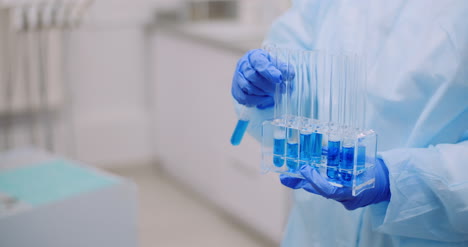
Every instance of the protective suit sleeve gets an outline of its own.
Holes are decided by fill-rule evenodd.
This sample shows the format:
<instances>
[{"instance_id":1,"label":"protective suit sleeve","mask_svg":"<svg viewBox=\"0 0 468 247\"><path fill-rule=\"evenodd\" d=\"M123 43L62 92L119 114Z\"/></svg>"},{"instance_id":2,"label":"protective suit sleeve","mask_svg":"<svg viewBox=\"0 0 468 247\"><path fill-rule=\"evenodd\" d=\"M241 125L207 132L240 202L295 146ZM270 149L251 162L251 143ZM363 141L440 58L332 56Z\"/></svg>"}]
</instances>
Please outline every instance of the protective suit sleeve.
<instances>
[{"instance_id":1,"label":"protective suit sleeve","mask_svg":"<svg viewBox=\"0 0 468 247\"><path fill-rule=\"evenodd\" d=\"M376 230L392 235L447 242L457 242L468 241L468 175L468 141L463 141L467 137L463 134L468 130L468 72L465 68L468 64L468 34L462 25L463 21L459 20L450 25L441 25L441 29L446 31L448 42L443 42L435 49L429 49L431 56L427 56L426 63L414 70L427 77L436 74L443 75L449 79L433 88L433 93L422 109L407 141L407 146L424 148L401 148L391 149L380 154L389 169L390 189L392 196L386 209L371 206L373 223ZM457 62L453 73L447 73L448 69L437 71L444 66L432 66L442 60L447 64L452 61ZM430 88L430 80L424 80L426 88ZM450 44L446 50L442 49L446 44ZM449 59L449 54L455 54ZM398 132L395 127L394 132Z\"/></svg>"},{"instance_id":2,"label":"protective suit sleeve","mask_svg":"<svg viewBox=\"0 0 468 247\"><path fill-rule=\"evenodd\" d=\"M456 144L441 144L425 148L417 148L395 149L381 153L381 156L389 168L390 186L392 196L387 208L377 207L371 207L374 223L376 230L393 235L452 242L468 241L468 175L468 168L467 164L468 156L468 141Z\"/></svg>"}]
</instances>

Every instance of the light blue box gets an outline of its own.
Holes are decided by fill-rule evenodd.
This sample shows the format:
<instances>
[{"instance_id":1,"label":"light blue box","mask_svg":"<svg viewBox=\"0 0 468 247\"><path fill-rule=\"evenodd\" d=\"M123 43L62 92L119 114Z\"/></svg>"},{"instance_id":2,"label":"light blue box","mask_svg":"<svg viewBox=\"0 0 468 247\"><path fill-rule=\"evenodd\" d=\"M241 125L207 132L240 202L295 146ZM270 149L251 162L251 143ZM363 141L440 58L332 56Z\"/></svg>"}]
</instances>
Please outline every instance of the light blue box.
<instances>
[{"instance_id":1,"label":"light blue box","mask_svg":"<svg viewBox=\"0 0 468 247\"><path fill-rule=\"evenodd\" d=\"M104 187L112 185L120 181L115 177L105 175L91 169L80 166L69 161L57 159L48 162L31 165L0 171L0 192L32 206L39 206L61 200Z\"/></svg>"}]
</instances>

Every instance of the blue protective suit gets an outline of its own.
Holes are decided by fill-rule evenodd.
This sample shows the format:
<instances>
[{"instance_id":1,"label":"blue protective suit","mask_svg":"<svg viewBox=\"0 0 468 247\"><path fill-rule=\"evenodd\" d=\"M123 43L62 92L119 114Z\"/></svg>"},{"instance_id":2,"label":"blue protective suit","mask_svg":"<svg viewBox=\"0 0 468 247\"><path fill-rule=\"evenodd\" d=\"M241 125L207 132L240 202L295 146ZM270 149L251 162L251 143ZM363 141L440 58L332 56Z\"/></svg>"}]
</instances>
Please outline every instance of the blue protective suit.
<instances>
[{"instance_id":1,"label":"blue protective suit","mask_svg":"<svg viewBox=\"0 0 468 247\"><path fill-rule=\"evenodd\" d=\"M354 50L365 52L367 57L368 86L366 127L376 130L379 135L379 153L389 169L391 200L352 211L346 210L340 203L300 190L294 192L295 203L289 218L282 245L295 247L332 246L397 246L401 247L412 246L468 246L468 140L468 111L468 0L451 1L403 0L341 1L296 0L291 9L274 22L265 42L276 43L286 47L303 49ZM261 122L272 117L272 108L265 110L256 109L250 121L249 133L260 140Z\"/></svg>"}]
</instances>

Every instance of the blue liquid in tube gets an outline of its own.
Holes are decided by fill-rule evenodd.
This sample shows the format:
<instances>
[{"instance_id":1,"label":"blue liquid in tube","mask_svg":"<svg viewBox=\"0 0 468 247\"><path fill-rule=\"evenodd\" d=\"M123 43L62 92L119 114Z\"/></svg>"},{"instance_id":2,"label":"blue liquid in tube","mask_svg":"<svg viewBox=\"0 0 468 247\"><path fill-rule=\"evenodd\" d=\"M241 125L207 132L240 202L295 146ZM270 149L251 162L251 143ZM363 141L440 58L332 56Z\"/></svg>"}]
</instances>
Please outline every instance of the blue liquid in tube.
<instances>
[{"instance_id":1,"label":"blue liquid in tube","mask_svg":"<svg viewBox=\"0 0 468 247\"><path fill-rule=\"evenodd\" d=\"M287 164L288 168L292 171L296 171L298 168L298 160L297 162L298 156L298 143L292 143L288 142L287 145Z\"/></svg>"},{"instance_id":2,"label":"blue liquid in tube","mask_svg":"<svg viewBox=\"0 0 468 247\"><path fill-rule=\"evenodd\" d=\"M341 142L339 141L328 141L327 163L327 174L328 178L332 179L336 179L338 174L338 167L340 163L340 150Z\"/></svg>"},{"instance_id":3,"label":"blue liquid in tube","mask_svg":"<svg viewBox=\"0 0 468 247\"><path fill-rule=\"evenodd\" d=\"M248 127L249 121L247 120L238 120L238 121L230 140L232 145L236 146L240 144L247 128Z\"/></svg>"},{"instance_id":4,"label":"blue liquid in tube","mask_svg":"<svg viewBox=\"0 0 468 247\"><path fill-rule=\"evenodd\" d=\"M352 178L353 169L354 157L354 147L343 147L342 150L342 157L340 167L340 171L341 179L345 182L350 182Z\"/></svg>"},{"instance_id":5,"label":"blue liquid in tube","mask_svg":"<svg viewBox=\"0 0 468 247\"><path fill-rule=\"evenodd\" d=\"M311 157L312 163L317 165L321 163L322 153L322 143L323 135L320 133L312 133L311 136L312 147L311 148Z\"/></svg>"},{"instance_id":6,"label":"blue liquid in tube","mask_svg":"<svg viewBox=\"0 0 468 247\"><path fill-rule=\"evenodd\" d=\"M303 165L310 164L310 161L312 157L312 134L300 134L300 144L301 142L300 149L300 156L301 166Z\"/></svg>"},{"instance_id":7,"label":"blue liquid in tube","mask_svg":"<svg viewBox=\"0 0 468 247\"><path fill-rule=\"evenodd\" d=\"M276 139L275 137L274 141L273 150L274 157L273 155L273 161L274 165L278 167L282 167L284 164L284 158L283 158L285 154L285 139Z\"/></svg>"}]
</instances>

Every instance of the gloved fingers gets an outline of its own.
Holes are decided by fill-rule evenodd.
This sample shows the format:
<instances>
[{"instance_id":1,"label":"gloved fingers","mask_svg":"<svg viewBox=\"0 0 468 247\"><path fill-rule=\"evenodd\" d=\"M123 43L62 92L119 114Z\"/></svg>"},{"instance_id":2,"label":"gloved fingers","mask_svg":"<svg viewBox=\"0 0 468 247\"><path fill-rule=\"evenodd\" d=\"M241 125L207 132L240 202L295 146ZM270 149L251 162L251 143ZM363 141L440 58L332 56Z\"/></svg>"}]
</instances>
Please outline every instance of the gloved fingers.
<instances>
[{"instance_id":1,"label":"gloved fingers","mask_svg":"<svg viewBox=\"0 0 468 247\"><path fill-rule=\"evenodd\" d=\"M306 191L317 195L321 195L307 180L304 185L301 187Z\"/></svg>"},{"instance_id":2,"label":"gloved fingers","mask_svg":"<svg viewBox=\"0 0 468 247\"><path fill-rule=\"evenodd\" d=\"M243 61L240 65L239 70L247 81L248 81L251 86L255 87L260 90L260 93L256 93L256 95L270 95L274 94L276 87L276 83L264 77L258 72L253 68L249 61Z\"/></svg>"},{"instance_id":3,"label":"gloved fingers","mask_svg":"<svg viewBox=\"0 0 468 247\"><path fill-rule=\"evenodd\" d=\"M381 158L377 158L375 164L376 164L375 169L375 185L374 189L380 191L379 195L376 199L375 197L374 203L380 202L383 201L389 201L391 197L390 184L389 176L389 172L388 168L385 163Z\"/></svg>"},{"instance_id":4,"label":"gloved fingers","mask_svg":"<svg viewBox=\"0 0 468 247\"><path fill-rule=\"evenodd\" d=\"M269 96L259 96L246 94L240 87L239 85L234 83L231 90L232 95L236 101L240 104L248 106L255 106L267 103L269 103L271 97Z\"/></svg>"},{"instance_id":5,"label":"gloved fingers","mask_svg":"<svg viewBox=\"0 0 468 247\"><path fill-rule=\"evenodd\" d=\"M289 86L289 88L292 92L293 86L293 84L289 82L289 81L293 80L295 76L295 72L294 65L290 63L286 63L286 62L280 59L273 57L268 58L270 59L275 67L278 68L281 73L281 81L282 79L280 90L281 93L285 93L286 88L286 84L290 85ZM289 83L285 83L286 82L287 82Z\"/></svg>"},{"instance_id":6,"label":"gloved fingers","mask_svg":"<svg viewBox=\"0 0 468 247\"><path fill-rule=\"evenodd\" d=\"M301 189L301 188L311 193L318 194L318 193L310 184L307 180L301 178L289 176L281 173L280 178L281 183L287 187L294 189Z\"/></svg>"},{"instance_id":7,"label":"gloved fingers","mask_svg":"<svg viewBox=\"0 0 468 247\"><path fill-rule=\"evenodd\" d=\"M282 62L280 62L278 67L282 75L282 79L286 81L290 81L290 80L294 79L295 75L294 65Z\"/></svg>"},{"instance_id":8,"label":"gloved fingers","mask_svg":"<svg viewBox=\"0 0 468 247\"><path fill-rule=\"evenodd\" d=\"M280 174L280 180L283 185L292 189L301 189L306 182L307 184L307 181L301 178L294 177L283 174Z\"/></svg>"},{"instance_id":9,"label":"gloved fingers","mask_svg":"<svg viewBox=\"0 0 468 247\"><path fill-rule=\"evenodd\" d=\"M318 193L328 198L330 198L329 196L335 193L336 189L336 187L331 185L328 181L323 178L313 167L309 166L302 166L300 170L301 175L316 189Z\"/></svg>"},{"instance_id":10,"label":"gloved fingers","mask_svg":"<svg viewBox=\"0 0 468 247\"><path fill-rule=\"evenodd\" d=\"M310 166L303 166L300 170L300 172L318 194L323 196L329 199L333 199L339 201L347 200L352 197L349 188L342 187L338 187L331 184L317 172L317 170Z\"/></svg>"},{"instance_id":11,"label":"gloved fingers","mask_svg":"<svg viewBox=\"0 0 468 247\"><path fill-rule=\"evenodd\" d=\"M269 57L267 53L264 51L259 49L257 50L252 51L254 52L249 53L248 59L250 64L255 71L265 78L270 82L271 82L272 86L276 83L281 83L282 81L281 71L277 68L271 62L268 57Z\"/></svg>"},{"instance_id":12,"label":"gloved fingers","mask_svg":"<svg viewBox=\"0 0 468 247\"><path fill-rule=\"evenodd\" d=\"M361 200L362 202L361 198L357 197L350 200L351 199L343 200L336 200L341 203L347 210L354 210L358 208L367 205L362 205Z\"/></svg>"},{"instance_id":13,"label":"gloved fingers","mask_svg":"<svg viewBox=\"0 0 468 247\"><path fill-rule=\"evenodd\" d=\"M245 76L241 71L237 71L233 79L246 94L250 95L263 96L268 96L272 94L268 93L251 83L251 81L245 77ZM265 80L265 79L260 77L260 80Z\"/></svg>"},{"instance_id":14,"label":"gloved fingers","mask_svg":"<svg viewBox=\"0 0 468 247\"><path fill-rule=\"evenodd\" d=\"M257 105L257 108L260 109L264 109L274 106L274 101L273 97L265 97L265 98L264 102Z\"/></svg>"}]
</instances>

